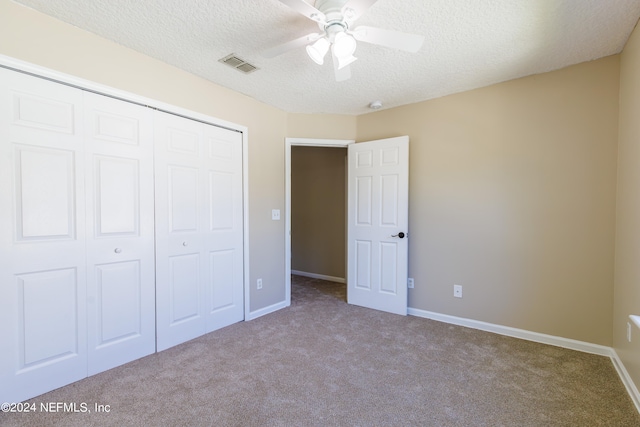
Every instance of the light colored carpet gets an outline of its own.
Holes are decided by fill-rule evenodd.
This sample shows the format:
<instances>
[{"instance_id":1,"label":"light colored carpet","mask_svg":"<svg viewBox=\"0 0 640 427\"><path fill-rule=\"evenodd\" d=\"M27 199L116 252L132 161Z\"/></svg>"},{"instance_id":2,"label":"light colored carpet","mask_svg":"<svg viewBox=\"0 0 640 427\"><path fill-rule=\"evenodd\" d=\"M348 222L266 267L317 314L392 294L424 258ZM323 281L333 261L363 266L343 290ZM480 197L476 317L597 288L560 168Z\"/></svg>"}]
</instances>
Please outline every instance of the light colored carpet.
<instances>
[{"instance_id":1,"label":"light colored carpet","mask_svg":"<svg viewBox=\"0 0 640 427\"><path fill-rule=\"evenodd\" d=\"M339 426L640 426L640 417L608 358L506 337L411 316L404 317L346 305L344 285L294 276L291 307L249 322L243 322L51 392L29 402L66 402L110 405L110 413L0 414L0 425L9 426Z\"/></svg>"}]
</instances>

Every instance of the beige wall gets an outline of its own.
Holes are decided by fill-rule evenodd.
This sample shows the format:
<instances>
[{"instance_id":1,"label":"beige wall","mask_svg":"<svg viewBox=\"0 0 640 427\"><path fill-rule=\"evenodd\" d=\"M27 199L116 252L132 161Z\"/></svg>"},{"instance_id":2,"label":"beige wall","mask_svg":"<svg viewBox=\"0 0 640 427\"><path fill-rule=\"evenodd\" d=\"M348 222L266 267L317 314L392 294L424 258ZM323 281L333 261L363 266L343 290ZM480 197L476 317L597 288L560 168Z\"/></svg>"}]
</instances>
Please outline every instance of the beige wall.
<instances>
[{"instance_id":1,"label":"beige wall","mask_svg":"<svg viewBox=\"0 0 640 427\"><path fill-rule=\"evenodd\" d=\"M617 216L613 331L614 337L613 346L638 388L640 386L640 329L632 325L632 343L626 340L626 329L629 314L640 315L640 29L636 27L621 56L620 105L618 170Z\"/></svg>"},{"instance_id":2,"label":"beige wall","mask_svg":"<svg viewBox=\"0 0 640 427\"><path fill-rule=\"evenodd\" d=\"M346 170L346 148L312 147L293 146L291 154L291 202L292 224L292 270L341 278L345 278L346 208L345 200Z\"/></svg>"},{"instance_id":3,"label":"beige wall","mask_svg":"<svg viewBox=\"0 0 640 427\"><path fill-rule=\"evenodd\" d=\"M329 114L306 114L290 113L287 119L287 137L299 138L332 139L356 140L356 133L357 117L353 116Z\"/></svg>"},{"instance_id":4,"label":"beige wall","mask_svg":"<svg viewBox=\"0 0 640 427\"><path fill-rule=\"evenodd\" d=\"M410 290L409 305L415 308L609 346L612 342L613 271L619 74L619 58L615 56L553 72L520 79L480 89L358 117L358 141L403 135L410 135L410 277L415 277L415 289ZM453 298L453 283L463 285L463 299Z\"/></svg>"},{"instance_id":5,"label":"beige wall","mask_svg":"<svg viewBox=\"0 0 640 427\"><path fill-rule=\"evenodd\" d=\"M250 275L252 285L258 277L263 279L263 289L259 291L251 287L251 311L283 301L285 297L284 280L284 221L271 221L271 208L284 209L284 167L283 142L286 135L287 118L286 113L136 52L7 0L0 0L0 54L9 56L109 86L240 124L248 127L249 141Z\"/></svg>"}]
</instances>

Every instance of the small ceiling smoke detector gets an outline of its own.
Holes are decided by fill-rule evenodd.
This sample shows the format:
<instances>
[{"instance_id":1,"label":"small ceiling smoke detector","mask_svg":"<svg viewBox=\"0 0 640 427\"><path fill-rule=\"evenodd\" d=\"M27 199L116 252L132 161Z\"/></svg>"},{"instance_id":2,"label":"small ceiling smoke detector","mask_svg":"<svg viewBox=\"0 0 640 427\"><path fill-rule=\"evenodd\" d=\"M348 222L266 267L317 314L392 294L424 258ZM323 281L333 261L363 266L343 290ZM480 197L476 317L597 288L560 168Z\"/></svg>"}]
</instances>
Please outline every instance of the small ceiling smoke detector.
<instances>
[{"instance_id":1,"label":"small ceiling smoke detector","mask_svg":"<svg viewBox=\"0 0 640 427\"><path fill-rule=\"evenodd\" d=\"M219 61L234 68L247 74L257 70L259 68L234 55L236 54L231 54L219 59Z\"/></svg>"},{"instance_id":2,"label":"small ceiling smoke detector","mask_svg":"<svg viewBox=\"0 0 640 427\"><path fill-rule=\"evenodd\" d=\"M382 102L380 101L374 101L369 104L369 108L374 109L372 110L377 110L381 108L382 106Z\"/></svg>"}]
</instances>

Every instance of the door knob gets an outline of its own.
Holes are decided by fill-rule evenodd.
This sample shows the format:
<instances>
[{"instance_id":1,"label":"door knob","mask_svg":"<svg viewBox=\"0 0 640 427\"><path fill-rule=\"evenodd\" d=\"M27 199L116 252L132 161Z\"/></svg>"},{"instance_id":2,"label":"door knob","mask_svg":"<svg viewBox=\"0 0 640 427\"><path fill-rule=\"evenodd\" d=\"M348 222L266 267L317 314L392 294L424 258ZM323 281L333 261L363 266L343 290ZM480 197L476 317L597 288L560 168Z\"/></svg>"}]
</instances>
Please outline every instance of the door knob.
<instances>
[{"instance_id":1,"label":"door knob","mask_svg":"<svg viewBox=\"0 0 640 427\"><path fill-rule=\"evenodd\" d=\"M186 241L185 241L181 244L186 247L187 245L188 247L188 242Z\"/></svg>"},{"instance_id":2,"label":"door knob","mask_svg":"<svg viewBox=\"0 0 640 427\"><path fill-rule=\"evenodd\" d=\"M399 232L398 234L390 236L393 237L397 237L401 238L401 239L405 237L405 233L403 232Z\"/></svg>"},{"instance_id":3,"label":"door knob","mask_svg":"<svg viewBox=\"0 0 640 427\"><path fill-rule=\"evenodd\" d=\"M122 249L120 248L115 248L114 252L118 254L122 252Z\"/></svg>"}]
</instances>

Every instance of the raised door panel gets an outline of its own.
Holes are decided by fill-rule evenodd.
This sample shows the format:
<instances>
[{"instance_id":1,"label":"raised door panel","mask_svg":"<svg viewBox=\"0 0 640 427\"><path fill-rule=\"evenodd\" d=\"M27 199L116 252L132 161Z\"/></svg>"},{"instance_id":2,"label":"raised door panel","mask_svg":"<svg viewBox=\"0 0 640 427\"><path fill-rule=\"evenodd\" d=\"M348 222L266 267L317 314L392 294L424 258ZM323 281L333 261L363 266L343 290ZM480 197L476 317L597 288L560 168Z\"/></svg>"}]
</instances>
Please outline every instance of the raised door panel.
<instances>
[{"instance_id":1,"label":"raised door panel","mask_svg":"<svg viewBox=\"0 0 640 427\"><path fill-rule=\"evenodd\" d=\"M171 234L186 232L197 232L199 225L199 193L201 193L201 187L199 184L199 178L200 172L198 167L186 167L171 165L167 168L168 185L169 225L168 229Z\"/></svg>"},{"instance_id":2,"label":"raised door panel","mask_svg":"<svg viewBox=\"0 0 640 427\"><path fill-rule=\"evenodd\" d=\"M77 357L80 351L78 337L79 324L78 313L78 285L77 270L73 268L38 272L16 275L16 284L18 291L18 309L19 315L18 330L20 346L20 371L37 368L45 364L69 358ZM51 305L51 301L59 302Z\"/></svg>"},{"instance_id":3,"label":"raised door panel","mask_svg":"<svg viewBox=\"0 0 640 427\"><path fill-rule=\"evenodd\" d=\"M211 314L217 311L227 309L232 306L236 302L234 297L233 288L229 283L234 283L234 267L235 249L210 252L210 264L211 289L209 305Z\"/></svg>"},{"instance_id":4,"label":"raised door panel","mask_svg":"<svg viewBox=\"0 0 640 427\"><path fill-rule=\"evenodd\" d=\"M140 116L138 107L131 104L123 104L118 101L112 101L107 99L96 101L103 104L112 104L119 103L122 107L115 111L109 106L102 108L98 107L91 109L91 123L88 129L92 138L97 141L101 141L136 146L140 146L144 137L143 128L147 126L144 122L145 118ZM130 111L122 111L127 109Z\"/></svg>"},{"instance_id":5,"label":"raised door panel","mask_svg":"<svg viewBox=\"0 0 640 427\"><path fill-rule=\"evenodd\" d=\"M201 317L200 302L202 297L201 292L200 263L200 257L198 253L186 254L169 257L169 304L170 320L169 325L173 327L183 323L196 320ZM192 337L202 334L204 328L194 328Z\"/></svg>"},{"instance_id":6,"label":"raised door panel","mask_svg":"<svg viewBox=\"0 0 640 427\"><path fill-rule=\"evenodd\" d=\"M210 191L209 198L210 211L209 220L209 226L211 231L232 231L237 217L234 211L234 179L238 179L231 173L214 171L210 171L209 178L209 187Z\"/></svg>"},{"instance_id":7,"label":"raised door panel","mask_svg":"<svg viewBox=\"0 0 640 427\"><path fill-rule=\"evenodd\" d=\"M143 332L141 327L143 318L141 297L143 284L141 280L140 261L127 261L95 266L97 289L96 295L97 317L97 335L96 340L97 348L103 348L107 346L112 346L124 341L139 338Z\"/></svg>"},{"instance_id":8,"label":"raised door panel","mask_svg":"<svg viewBox=\"0 0 640 427\"><path fill-rule=\"evenodd\" d=\"M398 291L397 275L398 271L398 244L395 242L381 242L379 247L380 259L380 280L379 278L380 287L379 292L392 295L396 295Z\"/></svg>"},{"instance_id":9,"label":"raised door panel","mask_svg":"<svg viewBox=\"0 0 640 427\"><path fill-rule=\"evenodd\" d=\"M381 202L380 225L382 227L388 227L397 228L399 225L398 221L399 211L399 178L397 174L391 175L382 175L380 178L380 196Z\"/></svg>"},{"instance_id":10,"label":"raised door panel","mask_svg":"<svg viewBox=\"0 0 640 427\"><path fill-rule=\"evenodd\" d=\"M18 89L11 92L13 105L12 124L35 130L41 130L45 132L53 132L70 134L74 134L75 130L75 111L78 105L61 98L54 98L46 94L40 95L35 95Z\"/></svg>"},{"instance_id":11,"label":"raised door panel","mask_svg":"<svg viewBox=\"0 0 640 427\"><path fill-rule=\"evenodd\" d=\"M128 159L100 156L94 156L95 198L95 237L139 236L140 222L140 175L138 159Z\"/></svg>"},{"instance_id":12,"label":"raised door panel","mask_svg":"<svg viewBox=\"0 0 640 427\"><path fill-rule=\"evenodd\" d=\"M358 176L356 179L355 190L355 194L354 196L356 200L355 207L356 211L355 216L356 220L355 225L359 227L368 227L372 225L373 200L372 199L372 176L368 176Z\"/></svg>"},{"instance_id":13,"label":"raised door panel","mask_svg":"<svg viewBox=\"0 0 640 427\"><path fill-rule=\"evenodd\" d=\"M371 241L361 240L356 240L354 243L355 254L354 259L355 264L354 269L355 275L353 283L355 288L362 290L370 291L372 288L371 278L372 274L372 246Z\"/></svg>"},{"instance_id":14,"label":"raised door panel","mask_svg":"<svg viewBox=\"0 0 640 427\"><path fill-rule=\"evenodd\" d=\"M83 150L84 142L83 110L82 103L82 91L76 89L24 74L3 69L0 84L2 90L3 102L0 108L4 127L2 131L3 141L9 141L39 146L47 148L65 149L70 151Z\"/></svg>"},{"instance_id":15,"label":"raised door panel","mask_svg":"<svg viewBox=\"0 0 640 427\"><path fill-rule=\"evenodd\" d=\"M16 239L20 241L67 240L75 238L76 234L75 208L76 204L75 169L75 155L73 151L54 149L47 149L42 147L14 144L15 172Z\"/></svg>"},{"instance_id":16,"label":"raised door panel","mask_svg":"<svg viewBox=\"0 0 640 427\"><path fill-rule=\"evenodd\" d=\"M152 112L147 108L91 93L84 93L86 140L86 164L91 167L87 182L87 234L89 374L94 374L155 352L155 284L153 174L153 133Z\"/></svg>"},{"instance_id":17,"label":"raised door panel","mask_svg":"<svg viewBox=\"0 0 640 427\"><path fill-rule=\"evenodd\" d=\"M0 301L0 323L3 327L3 338L0 347L0 401L18 402L72 382L87 376L85 230L84 164L83 151L82 94L79 90L0 68L0 225Z\"/></svg>"},{"instance_id":18,"label":"raised door panel","mask_svg":"<svg viewBox=\"0 0 640 427\"><path fill-rule=\"evenodd\" d=\"M170 123L165 129L166 144L165 146L167 152L178 154L183 154L188 157L195 158L199 157L201 150L201 143L202 137L199 123L193 122L185 122L179 123L181 119L177 117L166 118Z\"/></svg>"}]
</instances>

